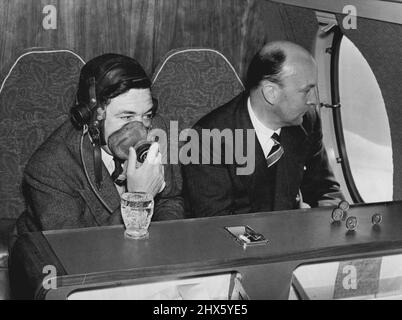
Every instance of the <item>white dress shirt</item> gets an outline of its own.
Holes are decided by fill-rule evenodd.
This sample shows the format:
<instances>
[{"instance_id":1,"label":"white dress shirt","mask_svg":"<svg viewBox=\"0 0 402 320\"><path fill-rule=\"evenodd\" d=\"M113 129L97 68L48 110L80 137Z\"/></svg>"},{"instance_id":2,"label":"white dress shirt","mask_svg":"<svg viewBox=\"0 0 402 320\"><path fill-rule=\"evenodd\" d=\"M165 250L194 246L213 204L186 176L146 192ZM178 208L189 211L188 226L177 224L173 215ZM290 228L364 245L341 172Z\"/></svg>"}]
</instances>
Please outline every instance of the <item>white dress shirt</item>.
<instances>
[{"instance_id":1,"label":"white dress shirt","mask_svg":"<svg viewBox=\"0 0 402 320\"><path fill-rule=\"evenodd\" d=\"M253 110L251 106L250 98L248 98L247 104L250 117L253 126L256 132L256 135L259 142L264 153L266 159L269 154L269 153L274 145L274 141L270 137L274 134L272 133L276 133L280 136L281 128L280 128L275 131L267 127L258 119Z\"/></svg>"}]
</instances>

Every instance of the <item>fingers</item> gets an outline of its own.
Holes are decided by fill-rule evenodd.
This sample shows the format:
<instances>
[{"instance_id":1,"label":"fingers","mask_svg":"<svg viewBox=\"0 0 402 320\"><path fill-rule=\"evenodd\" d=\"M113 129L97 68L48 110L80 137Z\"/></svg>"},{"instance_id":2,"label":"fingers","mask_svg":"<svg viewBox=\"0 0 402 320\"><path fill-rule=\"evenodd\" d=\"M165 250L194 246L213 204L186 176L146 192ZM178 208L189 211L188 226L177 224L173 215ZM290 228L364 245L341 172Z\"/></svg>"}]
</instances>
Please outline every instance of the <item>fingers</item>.
<instances>
[{"instance_id":1,"label":"fingers","mask_svg":"<svg viewBox=\"0 0 402 320\"><path fill-rule=\"evenodd\" d=\"M160 189L163 184L164 180L162 179L160 175L155 175L149 180L148 181L148 185L143 188L145 192L151 193L153 196L154 197L158 194Z\"/></svg>"},{"instance_id":2,"label":"fingers","mask_svg":"<svg viewBox=\"0 0 402 320\"><path fill-rule=\"evenodd\" d=\"M159 151L158 153L155 160L155 164L162 164L162 155Z\"/></svg>"},{"instance_id":3,"label":"fingers","mask_svg":"<svg viewBox=\"0 0 402 320\"><path fill-rule=\"evenodd\" d=\"M152 143L147 155L147 157L145 161L151 164L155 164L159 153L159 145L157 142L153 142L155 143Z\"/></svg>"},{"instance_id":4,"label":"fingers","mask_svg":"<svg viewBox=\"0 0 402 320\"><path fill-rule=\"evenodd\" d=\"M137 157L135 149L132 147L130 147L129 150L129 155L127 167L127 172L134 172L136 169Z\"/></svg>"},{"instance_id":5,"label":"fingers","mask_svg":"<svg viewBox=\"0 0 402 320\"><path fill-rule=\"evenodd\" d=\"M312 207L308 204L304 202L300 202L299 207L301 209L311 208Z\"/></svg>"},{"instance_id":6,"label":"fingers","mask_svg":"<svg viewBox=\"0 0 402 320\"><path fill-rule=\"evenodd\" d=\"M163 178L164 176L164 165L161 165L160 168L160 172Z\"/></svg>"},{"instance_id":7,"label":"fingers","mask_svg":"<svg viewBox=\"0 0 402 320\"><path fill-rule=\"evenodd\" d=\"M126 160L123 165L123 170L122 174L126 176L127 174L129 160Z\"/></svg>"},{"instance_id":8,"label":"fingers","mask_svg":"<svg viewBox=\"0 0 402 320\"><path fill-rule=\"evenodd\" d=\"M163 191L166 186L166 182L164 180L158 192L159 193Z\"/></svg>"},{"instance_id":9,"label":"fingers","mask_svg":"<svg viewBox=\"0 0 402 320\"><path fill-rule=\"evenodd\" d=\"M159 137L158 135L159 129L153 129L148 132L147 139L148 141L157 142Z\"/></svg>"},{"instance_id":10,"label":"fingers","mask_svg":"<svg viewBox=\"0 0 402 320\"><path fill-rule=\"evenodd\" d=\"M159 188L158 193L162 192L166 186L165 178L164 173L164 167L162 164L160 167L160 175L162 179L162 183L160 189Z\"/></svg>"},{"instance_id":11,"label":"fingers","mask_svg":"<svg viewBox=\"0 0 402 320\"><path fill-rule=\"evenodd\" d=\"M129 147L129 157L127 167L127 185L129 192L143 191L151 193L154 196L163 190L165 184L164 177L163 166L161 162L162 160L162 156L160 152L158 143L153 143L150 148L146 159L142 166L136 168L137 163L136 152L133 147Z\"/></svg>"},{"instance_id":12,"label":"fingers","mask_svg":"<svg viewBox=\"0 0 402 320\"><path fill-rule=\"evenodd\" d=\"M162 155L162 161L163 163L167 163L167 155L168 149L167 144L168 144L167 140L168 140L166 131L160 128L155 128L148 132L147 140L150 141L154 142L158 142L159 146L159 151Z\"/></svg>"},{"instance_id":13,"label":"fingers","mask_svg":"<svg viewBox=\"0 0 402 320\"><path fill-rule=\"evenodd\" d=\"M163 171L163 165L153 165L153 175L152 173L153 178L151 179L152 183L152 187L151 187L153 195L155 196L164 189L165 185L165 183Z\"/></svg>"},{"instance_id":14,"label":"fingers","mask_svg":"<svg viewBox=\"0 0 402 320\"><path fill-rule=\"evenodd\" d=\"M158 177L155 181L154 187L153 189L154 195L155 195L162 191L165 185L165 183L164 178L160 175L158 175Z\"/></svg>"}]
</instances>

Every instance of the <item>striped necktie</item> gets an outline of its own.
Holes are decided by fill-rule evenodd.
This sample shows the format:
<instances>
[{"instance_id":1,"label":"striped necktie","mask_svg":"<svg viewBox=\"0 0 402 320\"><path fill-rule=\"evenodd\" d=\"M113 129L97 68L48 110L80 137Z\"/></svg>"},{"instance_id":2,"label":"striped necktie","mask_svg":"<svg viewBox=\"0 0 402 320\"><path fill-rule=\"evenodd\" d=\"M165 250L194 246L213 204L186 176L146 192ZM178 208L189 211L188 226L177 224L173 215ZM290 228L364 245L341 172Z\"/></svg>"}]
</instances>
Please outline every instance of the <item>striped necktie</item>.
<instances>
[{"instance_id":1,"label":"striped necktie","mask_svg":"<svg viewBox=\"0 0 402 320\"><path fill-rule=\"evenodd\" d=\"M120 186L124 185L126 181L125 180L122 176L123 170L121 161L118 158L114 157L113 158L115 166L115 169L111 176L112 180L114 181L114 183Z\"/></svg>"},{"instance_id":2,"label":"striped necktie","mask_svg":"<svg viewBox=\"0 0 402 320\"><path fill-rule=\"evenodd\" d=\"M284 153L284 151L280 143L280 138L278 134L274 133L271 137L271 138L274 142L274 145L271 150L269 154L266 159L268 168L274 165L281 157Z\"/></svg>"}]
</instances>

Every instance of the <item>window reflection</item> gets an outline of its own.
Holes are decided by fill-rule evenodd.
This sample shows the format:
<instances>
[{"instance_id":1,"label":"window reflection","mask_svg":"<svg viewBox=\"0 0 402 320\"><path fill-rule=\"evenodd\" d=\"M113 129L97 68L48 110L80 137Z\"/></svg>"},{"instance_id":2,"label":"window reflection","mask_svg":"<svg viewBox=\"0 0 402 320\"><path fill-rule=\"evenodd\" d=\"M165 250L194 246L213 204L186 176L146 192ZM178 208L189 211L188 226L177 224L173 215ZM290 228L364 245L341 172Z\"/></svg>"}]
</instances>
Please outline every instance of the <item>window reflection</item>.
<instances>
[{"instance_id":1,"label":"window reflection","mask_svg":"<svg viewBox=\"0 0 402 320\"><path fill-rule=\"evenodd\" d=\"M340 48L339 65L339 93L342 106L341 111L346 148L353 177L360 194L365 202L391 201L393 193L393 170L391 137L388 119L380 88L370 67L360 52L347 37L343 36Z\"/></svg>"},{"instance_id":2,"label":"window reflection","mask_svg":"<svg viewBox=\"0 0 402 320\"><path fill-rule=\"evenodd\" d=\"M318 299L322 300L337 299L347 300L356 299L393 299L402 300L402 255L395 255L366 259L358 259L346 261L314 264L301 266L294 271L293 276L292 289L288 299Z\"/></svg>"}]
</instances>

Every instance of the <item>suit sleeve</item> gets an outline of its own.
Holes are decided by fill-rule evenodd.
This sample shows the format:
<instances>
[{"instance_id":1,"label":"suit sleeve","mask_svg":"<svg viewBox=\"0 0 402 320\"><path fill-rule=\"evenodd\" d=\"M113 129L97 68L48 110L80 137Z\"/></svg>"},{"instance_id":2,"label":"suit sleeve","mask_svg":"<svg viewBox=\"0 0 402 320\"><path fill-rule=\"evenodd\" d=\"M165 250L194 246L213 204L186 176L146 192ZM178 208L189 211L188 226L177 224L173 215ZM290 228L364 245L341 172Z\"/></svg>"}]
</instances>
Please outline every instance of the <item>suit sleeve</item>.
<instances>
[{"instance_id":1,"label":"suit sleeve","mask_svg":"<svg viewBox=\"0 0 402 320\"><path fill-rule=\"evenodd\" d=\"M303 201L314 207L318 206L335 205L344 198L339 185L335 178L329 163L327 153L324 146L322 138L323 138L320 116L315 111L312 123L313 123L313 132L310 139L312 143L305 167L305 172L302 183L301 189L303 197Z\"/></svg>"},{"instance_id":2,"label":"suit sleeve","mask_svg":"<svg viewBox=\"0 0 402 320\"><path fill-rule=\"evenodd\" d=\"M170 145L170 132L165 119L162 116L158 115L153 120L153 124L154 130L150 131L158 136L158 132L163 139L159 139L160 149L164 163L164 176L166 185L163 191L155 197L155 203L154 214L152 220L155 221L180 219L184 218L184 201L182 195L182 179L179 163L169 163Z\"/></svg>"},{"instance_id":3,"label":"suit sleeve","mask_svg":"<svg viewBox=\"0 0 402 320\"><path fill-rule=\"evenodd\" d=\"M202 156L206 154L199 151L198 160L199 164L192 163L182 166L184 182L184 195L187 200L190 211L190 216L195 217L203 217L225 215L232 214L233 210L234 200L232 189L233 189L229 171L225 165L220 165L212 164L213 152L212 150L208 164L202 164ZM201 127L195 127L200 138L201 136ZM203 147L198 140L200 148L209 148L209 145Z\"/></svg>"},{"instance_id":4,"label":"suit sleeve","mask_svg":"<svg viewBox=\"0 0 402 320\"><path fill-rule=\"evenodd\" d=\"M24 175L24 190L25 196L28 206L27 213L39 230L48 230L78 227L82 226L83 221L81 221L79 212L83 211L79 197L66 188L65 183L51 169L45 170L39 167L34 170L28 169Z\"/></svg>"},{"instance_id":5,"label":"suit sleeve","mask_svg":"<svg viewBox=\"0 0 402 320\"><path fill-rule=\"evenodd\" d=\"M166 185L164 189L155 199L155 206L153 220L155 221L180 219L184 218L184 203L183 198L181 193L182 187L181 188L182 182L179 164L173 165L169 165L169 164L165 166L165 179Z\"/></svg>"},{"instance_id":6,"label":"suit sleeve","mask_svg":"<svg viewBox=\"0 0 402 320\"><path fill-rule=\"evenodd\" d=\"M120 210L116 210L111 215L107 214L107 220L98 221L87 205L82 195L76 190L79 190L78 182L68 178L63 171L55 165L47 165L46 162L36 161L34 165L28 166L24 174L24 180L23 184L24 194L27 204L27 209L24 215L26 215L25 224L29 229L23 231L37 231L31 230L34 226L40 230L48 230L72 228L92 227L102 225L112 225L121 223L121 217Z\"/></svg>"}]
</instances>

